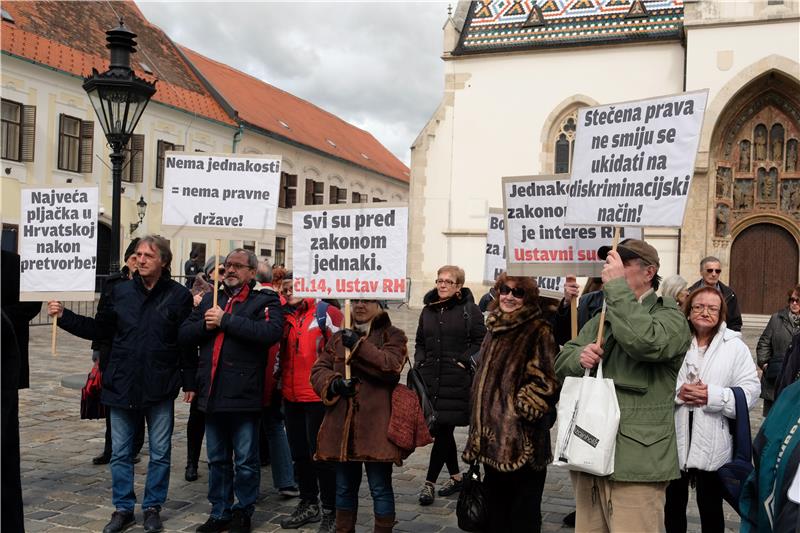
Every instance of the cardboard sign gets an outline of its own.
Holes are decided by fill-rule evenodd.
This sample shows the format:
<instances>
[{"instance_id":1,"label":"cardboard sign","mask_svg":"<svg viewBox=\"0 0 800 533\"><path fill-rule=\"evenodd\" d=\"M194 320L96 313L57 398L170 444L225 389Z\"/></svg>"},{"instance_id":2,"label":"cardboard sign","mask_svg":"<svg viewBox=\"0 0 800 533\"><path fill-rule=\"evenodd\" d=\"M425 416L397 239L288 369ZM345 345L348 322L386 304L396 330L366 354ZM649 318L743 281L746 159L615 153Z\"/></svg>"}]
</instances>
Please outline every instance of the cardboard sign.
<instances>
[{"instance_id":1,"label":"cardboard sign","mask_svg":"<svg viewBox=\"0 0 800 533\"><path fill-rule=\"evenodd\" d=\"M503 178L508 270L511 275L562 275L599 276L604 262L597 257L598 247L611 244L614 232L614 226L567 226L565 218L567 211L567 192L570 187L570 180L560 176L523 176ZM621 228L621 238L641 238L641 230L637 228Z\"/></svg>"},{"instance_id":2,"label":"cardboard sign","mask_svg":"<svg viewBox=\"0 0 800 533\"><path fill-rule=\"evenodd\" d=\"M680 227L682 223L692 177L708 92L704 90L664 97L585 108L579 111L573 157L566 223L579 225L643 226Z\"/></svg>"},{"instance_id":3,"label":"cardboard sign","mask_svg":"<svg viewBox=\"0 0 800 533\"><path fill-rule=\"evenodd\" d=\"M98 187L72 187L68 188L26 188L21 191L20 265L20 301L41 301L65 299L74 300L93 300L95 296L95 283L97 260Z\"/></svg>"},{"instance_id":4,"label":"cardboard sign","mask_svg":"<svg viewBox=\"0 0 800 533\"><path fill-rule=\"evenodd\" d=\"M539 290L540 297L546 297L561 300L564 296L564 288L566 280L566 276L537 276L536 279Z\"/></svg>"},{"instance_id":5,"label":"cardboard sign","mask_svg":"<svg viewBox=\"0 0 800 533\"><path fill-rule=\"evenodd\" d=\"M293 267L295 296L323 298L405 300L407 288L406 274L408 206L398 204L380 203L361 207L339 205L304 207L293 211Z\"/></svg>"},{"instance_id":6,"label":"cardboard sign","mask_svg":"<svg viewBox=\"0 0 800 533\"><path fill-rule=\"evenodd\" d=\"M219 239L223 238L240 239L254 238L259 241L265 230L275 230L280 186L281 158L276 156L228 154L184 153L168 152L165 156L162 213L162 226L172 231L173 237L184 234L201 235Z\"/></svg>"},{"instance_id":7,"label":"cardboard sign","mask_svg":"<svg viewBox=\"0 0 800 533\"><path fill-rule=\"evenodd\" d=\"M484 279L485 284L494 284L495 280L502 272L506 270L505 225L503 209L499 208L490 208L489 211L485 258Z\"/></svg>"}]
</instances>

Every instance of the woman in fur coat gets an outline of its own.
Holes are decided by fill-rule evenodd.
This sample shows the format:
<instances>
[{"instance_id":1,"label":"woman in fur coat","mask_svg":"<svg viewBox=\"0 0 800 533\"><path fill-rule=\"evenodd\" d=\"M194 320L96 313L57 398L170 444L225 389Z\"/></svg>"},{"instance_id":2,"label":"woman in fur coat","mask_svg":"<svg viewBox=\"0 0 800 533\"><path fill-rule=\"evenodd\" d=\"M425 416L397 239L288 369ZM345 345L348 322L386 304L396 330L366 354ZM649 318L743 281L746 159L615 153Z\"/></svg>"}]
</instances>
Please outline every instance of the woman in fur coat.
<instances>
[{"instance_id":1,"label":"woman in fur coat","mask_svg":"<svg viewBox=\"0 0 800 533\"><path fill-rule=\"evenodd\" d=\"M480 362L472 388L472 409L470 430L463 456L464 462L483 462L485 473L484 481L488 503L490 525L486 533L522 533L539 532L541 525L541 499L545 482L547 465L552 459L549 430L555 419L555 405L558 395L558 383L554 368L554 361L558 351L550 324L543 318L539 305L538 289L532 277L509 277L504 273L496 280L495 287L498 296L487 318L488 332L481 349Z\"/></svg>"}]
</instances>

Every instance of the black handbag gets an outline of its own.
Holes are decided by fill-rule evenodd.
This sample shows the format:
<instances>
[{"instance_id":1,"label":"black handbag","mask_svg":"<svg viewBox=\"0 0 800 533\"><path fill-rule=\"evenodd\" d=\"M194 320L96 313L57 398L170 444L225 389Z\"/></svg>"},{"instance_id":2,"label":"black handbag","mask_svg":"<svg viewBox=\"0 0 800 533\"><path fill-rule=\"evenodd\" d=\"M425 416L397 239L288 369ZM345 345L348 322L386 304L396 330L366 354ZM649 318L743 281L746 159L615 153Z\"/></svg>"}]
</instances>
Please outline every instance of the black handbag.
<instances>
[{"instance_id":1,"label":"black handbag","mask_svg":"<svg viewBox=\"0 0 800 533\"><path fill-rule=\"evenodd\" d=\"M481 532L488 528L489 522L488 504L485 492L485 488L481 480L479 463L475 462L470 467L464 478L464 483L457 502L456 511L458 526L461 530L472 532Z\"/></svg>"},{"instance_id":2,"label":"black handbag","mask_svg":"<svg viewBox=\"0 0 800 533\"><path fill-rule=\"evenodd\" d=\"M419 399L425 421L430 432L433 433L436 422L436 413L427 391L427 388L424 380L418 369L412 366L408 371L407 380L407 386L416 394Z\"/></svg>"},{"instance_id":3,"label":"black handbag","mask_svg":"<svg viewBox=\"0 0 800 533\"><path fill-rule=\"evenodd\" d=\"M739 499L743 485L753 469L752 460L752 446L749 416L749 412L744 392L740 387L732 387L735 400L736 414L735 421L729 421L731 433L733 434L733 459L718 469L717 474L721 482L722 496L740 516Z\"/></svg>"}]
</instances>

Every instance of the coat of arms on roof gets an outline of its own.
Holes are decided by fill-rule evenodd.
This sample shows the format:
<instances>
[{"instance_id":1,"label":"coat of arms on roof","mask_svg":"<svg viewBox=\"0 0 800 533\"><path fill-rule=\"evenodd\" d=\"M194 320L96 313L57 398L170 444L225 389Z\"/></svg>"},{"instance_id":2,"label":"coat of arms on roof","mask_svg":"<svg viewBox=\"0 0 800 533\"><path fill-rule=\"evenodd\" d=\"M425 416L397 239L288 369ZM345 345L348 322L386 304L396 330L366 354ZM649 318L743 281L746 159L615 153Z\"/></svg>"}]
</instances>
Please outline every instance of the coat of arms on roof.
<instances>
[{"instance_id":1,"label":"coat of arms on roof","mask_svg":"<svg viewBox=\"0 0 800 533\"><path fill-rule=\"evenodd\" d=\"M643 1L644 0L634 0L628 12L625 16L625 18L631 18L648 17L649 13Z\"/></svg>"},{"instance_id":2,"label":"coat of arms on roof","mask_svg":"<svg viewBox=\"0 0 800 533\"><path fill-rule=\"evenodd\" d=\"M542 11L538 4L534 3L526 21L523 23L523 27L533 27L544 26L546 23L543 16Z\"/></svg>"}]
</instances>

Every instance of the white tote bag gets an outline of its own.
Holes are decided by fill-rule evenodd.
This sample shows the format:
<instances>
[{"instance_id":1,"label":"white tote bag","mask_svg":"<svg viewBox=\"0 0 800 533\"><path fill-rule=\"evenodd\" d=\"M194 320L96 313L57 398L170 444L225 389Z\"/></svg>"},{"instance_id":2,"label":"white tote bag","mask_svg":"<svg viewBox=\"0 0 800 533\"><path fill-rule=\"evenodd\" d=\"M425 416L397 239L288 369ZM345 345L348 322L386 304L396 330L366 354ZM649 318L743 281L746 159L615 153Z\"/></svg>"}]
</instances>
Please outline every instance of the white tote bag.
<instances>
[{"instance_id":1,"label":"white tote bag","mask_svg":"<svg viewBox=\"0 0 800 533\"><path fill-rule=\"evenodd\" d=\"M608 476L614 472L614 464L616 441L620 417L620 412L613 380L603 378L601 359L595 378L590 376L590 370L587 368L583 377L567 377L564 382L557 408L558 426L554 465L599 476Z\"/></svg>"}]
</instances>

